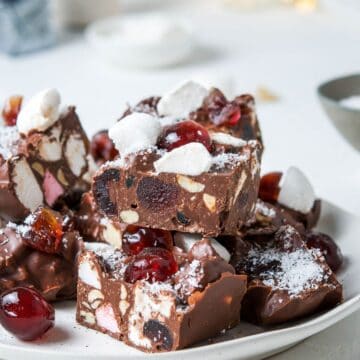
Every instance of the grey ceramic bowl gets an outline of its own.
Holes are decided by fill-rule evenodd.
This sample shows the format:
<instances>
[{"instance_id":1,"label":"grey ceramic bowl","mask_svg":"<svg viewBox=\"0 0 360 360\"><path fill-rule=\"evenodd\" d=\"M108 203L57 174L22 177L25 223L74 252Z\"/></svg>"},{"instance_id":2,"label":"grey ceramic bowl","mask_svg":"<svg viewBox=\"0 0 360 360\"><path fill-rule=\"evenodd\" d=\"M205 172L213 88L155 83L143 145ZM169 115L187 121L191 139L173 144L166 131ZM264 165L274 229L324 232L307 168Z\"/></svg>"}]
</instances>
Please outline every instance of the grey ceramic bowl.
<instances>
[{"instance_id":1,"label":"grey ceramic bowl","mask_svg":"<svg viewBox=\"0 0 360 360\"><path fill-rule=\"evenodd\" d=\"M351 108L341 104L340 100L353 96L360 96L360 74L351 75L334 79L321 84L317 89L321 104L334 125L337 129L354 148L360 151L360 109Z\"/></svg>"}]
</instances>

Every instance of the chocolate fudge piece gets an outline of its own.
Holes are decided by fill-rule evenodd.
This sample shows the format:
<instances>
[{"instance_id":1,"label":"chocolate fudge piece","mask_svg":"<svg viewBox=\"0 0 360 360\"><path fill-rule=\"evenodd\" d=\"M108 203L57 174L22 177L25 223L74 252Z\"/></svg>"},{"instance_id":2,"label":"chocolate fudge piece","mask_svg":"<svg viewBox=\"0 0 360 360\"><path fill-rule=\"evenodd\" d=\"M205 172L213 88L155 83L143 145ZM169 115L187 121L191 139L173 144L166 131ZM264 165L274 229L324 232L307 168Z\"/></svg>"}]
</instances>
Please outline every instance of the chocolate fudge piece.
<instances>
[{"instance_id":1,"label":"chocolate fudge piece","mask_svg":"<svg viewBox=\"0 0 360 360\"><path fill-rule=\"evenodd\" d=\"M138 280L134 283L126 282L124 277L131 258L119 250L114 250L111 246L104 244L88 244L89 248L80 256L77 307L77 321L85 326L107 334L143 351L150 352L160 352L180 349L212 337L236 325L240 319L240 306L246 287L246 276L234 274L233 268L216 253L206 238L194 245L189 253L182 252L179 248L174 248L173 253L179 268L171 277L164 281L150 282L146 280Z\"/></svg>"},{"instance_id":2,"label":"chocolate fudge piece","mask_svg":"<svg viewBox=\"0 0 360 360\"><path fill-rule=\"evenodd\" d=\"M95 203L91 192L87 192L83 194L78 210L77 210L74 215L76 226L84 240L90 242L104 242L121 249L122 235L127 226L127 224L120 223L119 221L108 217L101 213Z\"/></svg>"},{"instance_id":3,"label":"chocolate fudge piece","mask_svg":"<svg viewBox=\"0 0 360 360\"><path fill-rule=\"evenodd\" d=\"M16 126L10 127L0 127L0 217L8 221L20 222L39 206L44 204L53 207L64 199L71 197L74 193L86 191L89 187L88 171L89 167L89 141L80 123L74 107L68 107L59 117L57 121L44 131L31 131L26 135L20 134Z\"/></svg>"},{"instance_id":4,"label":"chocolate fudge piece","mask_svg":"<svg viewBox=\"0 0 360 360\"><path fill-rule=\"evenodd\" d=\"M248 241L238 238L236 242L236 250L231 261L235 268L237 273L248 275L248 288L242 304L242 316L252 322L267 325L271 325L290 321L325 309L332 308L343 301L342 287L329 267L321 253L318 249L308 249L303 238L295 228L289 225L281 226L274 236L269 236L256 241Z\"/></svg>"},{"instance_id":5,"label":"chocolate fudge piece","mask_svg":"<svg viewBox=\"0 0 360 360\"><path fill-rule=\"evenodd\" d=\"M55 248L55 238L51 235L44 232L48 225L43 225L43 228L39 228L39 213L44 209L39 209L36 213L28 216L22 224L9 223L0 230L0 292L19 286L24 286L37 289L48 301L56 301L75 298L76 294L77 272L77 257L83 246L82 238L71 226L69 218L53 211L47 210L40 217L44 216L51 221L55 221L60 230L59 241ZM51 234L55 234L58 230L54 229L54 233L51 229ZM36 221L36 229L32 229ZM37 235L33 234L35 230ZM42 236L46 236L45 240Z\"/></svg>"},{"instance_id":6,"label":"chocolate fudge piece","mask_svg":"<svg viewBox=\"0 0 360 360\"><path fill-rule=\"evenodd\" d=\"M253 221L259 181L259 175L258 148L251 143L242 147L238 154L225 153L214 157L214 163L209 171L196 176L190 176L166 172L157 174L154 169L153 162L161 157L153 152L140 152L123 166L116 161L103 166L95 175L92 188L95 200L100 209L109 217L114 217L125 223L135 223L140 226L185 232L201 233L210 236L216 236L220 234L238 234L241 227Z\"/></svg>"}]
</instances>

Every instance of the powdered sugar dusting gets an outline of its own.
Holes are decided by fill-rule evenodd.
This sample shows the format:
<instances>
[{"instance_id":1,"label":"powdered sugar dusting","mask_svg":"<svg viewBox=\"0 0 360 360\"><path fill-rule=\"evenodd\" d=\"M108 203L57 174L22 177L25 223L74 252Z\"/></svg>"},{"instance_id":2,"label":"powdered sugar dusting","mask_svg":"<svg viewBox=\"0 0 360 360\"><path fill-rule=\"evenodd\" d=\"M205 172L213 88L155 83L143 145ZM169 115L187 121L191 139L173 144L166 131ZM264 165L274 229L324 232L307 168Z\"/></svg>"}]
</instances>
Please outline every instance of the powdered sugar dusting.
<instances>
[{"instance_id":1,"label":"powdered sugar dusting","mask_svg":"<svg viewBox=\"0 0 360 360\"><path fill-rule=\"evenodd\" d=\"M230 153L223 153L212 157L212 169L217 170L224 169L222 168L228 167L232 167L230 168L236 167L239 163L248 161L249 159L249 154L247 153L242 154Z\"/></svg>"},{"instance_id":2,"label":"powdered sugar dusting","mask_svg":"<svg viewBox=\"0 0 360 360\"><path fill-rule=\"evenodd\" d=\"M11 149L19 139L21 137L20 136L17 130L16 126L0 126L0 155L5 159L11 158L12 154Z\"/></svg>"},{"instance_id":3,"label":"powdered sugar dusting","mask_svg":"<svg viewBox=\"0 0 360 360\"><path fill-rule=\"evenodd\" d=\"M263 215L264 216L274 218L276 214L275 210L269 207L263 202L260 200L258 200L256 204L256 211Z\"/></svg>"},{"instance_id":4,"label":"powdered sugar dusting","mask_svg":"<svg viewBox=\"0 0 360 360\"><path fill-rule=\"evenodd\" d=\"M247 254L247 263L248 271L255 274L266 286L281 290L286 290L291 297L295 297L304 291L311 289L317 289L321 283L328 280L329 274L327 270L317 261L318 257L318 251L309 250L305 248L299 248L293 251L286 251L291 245L289 240L288 244L285 238L285 251L275 247L272 241L267 247L258 247L254 246ZM290 236L290 233L286 235Z\"/></svg>"},{"instance_id":5,"label":"powdered sugar dusting","mask_svg":"<svg viewBox=\"0 0 360 360\"><path fill-rule=\"evenodd\" d=\"M176 291L186 295L190 295L194 289L201 288L199 281L204 275L204 271L200 261L198 260L193 260L188 266L179 268L178 275L182 280L176 283L174 287Z\"/></svg>"}]
</instances>

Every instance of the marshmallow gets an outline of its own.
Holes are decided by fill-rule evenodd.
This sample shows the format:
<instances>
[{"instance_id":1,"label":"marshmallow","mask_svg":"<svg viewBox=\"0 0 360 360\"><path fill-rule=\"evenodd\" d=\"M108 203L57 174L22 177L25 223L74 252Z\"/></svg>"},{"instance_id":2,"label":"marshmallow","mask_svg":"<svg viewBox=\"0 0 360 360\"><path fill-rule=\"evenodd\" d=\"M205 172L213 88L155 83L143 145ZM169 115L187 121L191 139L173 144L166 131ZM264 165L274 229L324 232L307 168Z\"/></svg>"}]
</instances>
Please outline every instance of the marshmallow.
<instances>
[{"instance_id":1,"label":"marshmallow","mask_svg":"<svg viewBox=\"0 0 360 360\"><path fill-rule=\"evenodd\" d=\"M146 149L156 144L158 136L160 135L162 128L160 122L154 117L148 114L142 113L133 113L120 120L109 130L109 136L112 140L119 151L122 157L127 154Z\"/></svg>"},{"instance_id":2,"label":"marshmallow","mask_svg":"<svg viewBox=\"0 0 360 360\"><path fill-rule=\"evenodd\" d=\"M157 173L161 173L163 172L181 174L185 175L196 176L208 171L212 164L212 158L210 154L203 144L194 142L192 142L177 148L164 154L161 158L154 162L154 166Z\"/></svg>"},{"instance_id":3,"label":"marshmallow","mask_svg":"<svg viewBox=\"0 0 360 360\"><path fill-rule=\"evenodd\" d=\"M203 86L198 83L192 81L188 81L183 83L179 86L171 91L165 94L160 100L157 106L157 108L159 115L164 116L184 117L188 116L190 112L194 111L200 107L201 107L205 97L208 95L208 90Z\"/></svg>"},{"instance_id":4,"label":"marshmallow","mask_svg":"<svg viewBox=\"0 0 360 360\"><path fill-rule=\"evenodd\" d=\"M283 205L287 206L287 207L305 214L310 212L313 206L315 199L315 195L314 190L311 184L305 175L302 171L295 167L290 167L285 174L281 180L280 186L280 190L278 198L278 202Z\"/></svg>"},{"instance_id":5,"label":"marshmallow","mask_svg":"<svg viewBox=\"0 0 360 360\"><path fill-rule=\"evenodd\" d=\"M220 144L229 145L237 147L240 147L246 145L247 143L246 141L240 138L235 137L225 133L219 132L215 132L217 133L210 133L211 140L215 142Z\"/></svg>"},{"instance_id":6,"label":"marshmallow","mask_svg":"<svg viewBox=\"0 0 360 360\"><path fill-rule=\"evenodd\" d=\"M28 101L20 112L17 121L17 127L20 133L27 134L32 130L39 131L44 131L47 129L57 121L59 117L59 108L61 99L59 92L55 89L47 89L38 93Z\"/></svg>"},{"instance_id":7,"label":"marshmallow","mask_svg":"<svg viewBox=\"0 0 360 360\"><path fill-rule=\"evenodd\" d=\"M186 252L189 252L193 246L196 242L201 240L202 236L198 234L183 233L179 233L177 232L174 236L174 241L176 246L182 249ZM210 242L212 247L214 248L218 255L228 262L230 261L230 254L225 247L218 242L218 241L213 238L207 238Z\"/></svg>"}]
</instances>

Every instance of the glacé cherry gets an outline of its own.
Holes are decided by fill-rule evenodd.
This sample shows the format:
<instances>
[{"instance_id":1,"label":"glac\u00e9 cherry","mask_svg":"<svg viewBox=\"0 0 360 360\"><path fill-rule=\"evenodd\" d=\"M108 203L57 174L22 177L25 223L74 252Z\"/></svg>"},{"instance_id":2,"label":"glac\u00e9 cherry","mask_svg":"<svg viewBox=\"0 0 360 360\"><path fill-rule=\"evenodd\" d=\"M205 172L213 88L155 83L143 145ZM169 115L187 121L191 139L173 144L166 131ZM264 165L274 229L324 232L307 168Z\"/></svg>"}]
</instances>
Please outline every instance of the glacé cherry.
<instances>
[{"instance_id":1,"label":"glac\u00e9 cherry","mask_svg":"<svg viewBox=\"0 0 360 360\"><path fill-rule=\"evenodd\" d=\"M272 172L267 174L266 174L261 177L259 189L259 198L264 201L266 202L275 203L277 202L280 190L279 184L282 176L282 172Z\"/></svg>"},{"instance_id":2,"label":"glac\u00e9 cherry","mask_svg":"<svg viewBox=\"0 0 360 360\"><path fill-rule=\"evenodd\" d=\"M114 160L118 154L118 150L115 148L114 144L108 135L108 130L101 130L95 134L92 138L91 143L91 153L95 161L102 163L108 161Z\"/></svg>"},{"instance_id":3,"label":"glac\u00e9 cherry","mask_svg":"<svg viewBox=\"0 0 360 360\"><path fill-rule=\"evenodd\" d=\"M210 152L211 148L211 140L208 132L206 128L199 124L194 121L189 120L181 122L169 126L165 128L158 141L158 147L170 151L176 148L192 142L197 142L202 143Z\"/></svg>"},{"instance_id":4,"label":"glac\u00e9 cherry","mask_svg":"<svg viewBox=\"0 0 360 360\"><path fill-rule=\"evenodd\" d=\"M61 221L59 220L51 210L43 207L41 207L36 210L28 224L30 227L28 231L24 235L24 241L31 247L44 252L52 254L60 252L63 234L63 229Z\"/></svg>"},{"instance_id":5,"label":"glac\u00e9 cherry","mask_svg":"<svg viewBox=\"0 0 360 360\"><path fill-rule=\"evenodd\" d=\"M4 105L2 112L2 116L6 125L8 126L12 126L16 125L18 115L20 111L22 103L23 97L19 95L14 95L7 99Z\"/></svg>"},{"instance_id":6,"label":"glac\u00e9 cherry","mask_svg":"<svg viewBox=\"0 0 360 360\"><path fill-rule=\"evenodd\" d=\"M128 225L123 235L122 240L122 248L125 253L129 255L136 255L141 252L145 248L149 248L153 247L162 248L169 250L172 250L173 246L173 240L171 232L163 230L140 227L135 225Z\"/></svg>"},{"instance_id":7,"label":"glac\u00e9 cherry","mask_svg":"<svg viewBox=\"0 0 360 360\"><path fill-rule=\"evenodd\" d=\"M177 272L178 266L173 254L168 250L161 248L146 248L139 253L129 264L126 269L124 276L125 282L134 283L138 280L144 279L152 283L165 281L175 273Z\"/></svg>"},{"instance_id":8,"label":"glac\u00e9 cherry","mask_svg":"<svg viewBox=\"0 0 360 360\"><path fill-rule=\"evenodd\" d=\"M339 269L343 262L343 256L340 249L333 239L329 236L323 233L313 231L309 231L306 235L306 243L309 248L315 248L320 250L324 256L327 263L331 269L335 272Z\"/></svg>"},{"instance_id":9,"label":"glac\u00e9 cherry","mask_svg":"<svg viewBox=\"0 0 360 360\"><path fill-rule=\"evenodd\" d=\"M204 103L204 107L208 114L209 118L214 124L218 126L222 125L235 126L239 121L241 117L241 113L240 106L234 101L228 101L224 95L221 91L217 89L213 89L209 96L205 99Z\"/></svg>"},{"instance_id":10,"label":"glac\u00e9 cherry","mask_svg":"<svg viewBox=\"0 0 360 360\"><path fill-rule=\"evenodd\" d=\"M17 287L3 293L0 297L0 323L4 328L22 340L29 341L38 339L54 326L55 315L54 308L48 303L46 301L40 293L32 289L24 287Z\"/></svg>"}]
</instances>

